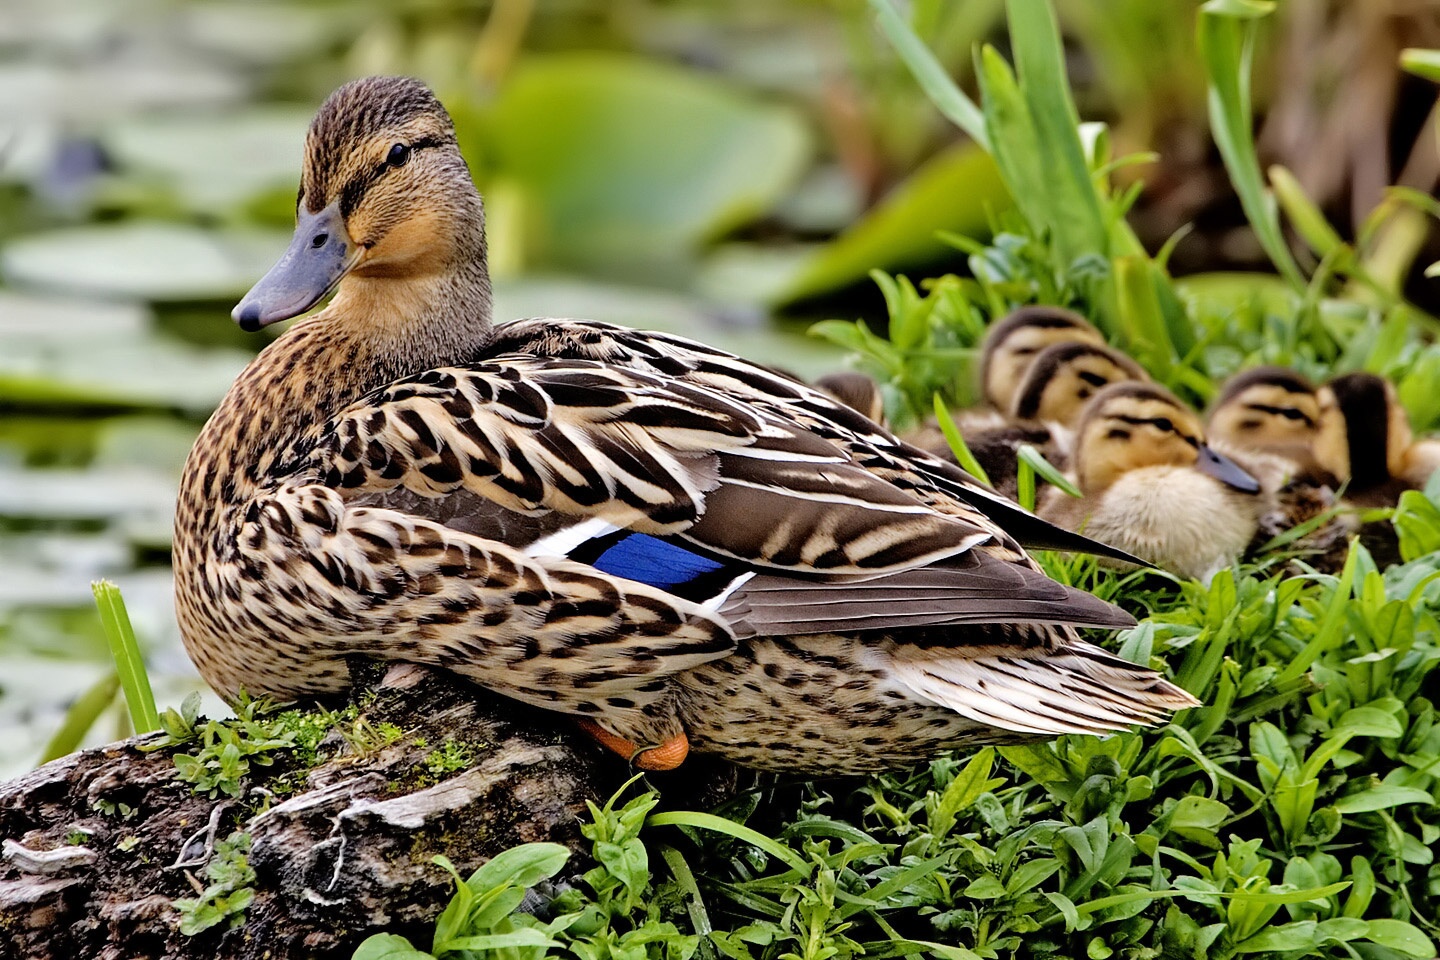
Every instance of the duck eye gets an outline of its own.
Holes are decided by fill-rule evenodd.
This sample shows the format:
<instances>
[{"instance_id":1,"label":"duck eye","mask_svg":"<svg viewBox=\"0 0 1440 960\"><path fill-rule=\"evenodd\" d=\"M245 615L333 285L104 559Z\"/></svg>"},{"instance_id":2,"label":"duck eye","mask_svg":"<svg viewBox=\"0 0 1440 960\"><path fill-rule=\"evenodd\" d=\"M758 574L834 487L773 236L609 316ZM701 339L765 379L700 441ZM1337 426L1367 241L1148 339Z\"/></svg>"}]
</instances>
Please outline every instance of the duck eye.
<instances>
[{"instance_id":1,"label":"duck eye","mask_svg":"<svg viewBox=\"0 0 1440 960\"><path fill-rule=\"evenodd\" d=\"M1155 418L1152 422L1155 427L1162 431L1169 432L1174 432L1175 428L1173 422L1167 418Z\"/></svg>"},{"instance_id":2,"label":"duck eye","mask_svg":"<svg viewBox=\"0 0 1440 960\"><path fill-rule=\"evenodd\" d=\"M412 148L408 144L402 143L396 143L390 149L387 156L386 161L391 167L398 167L404 165L410 157Z\"/></svg>"}]
</instances>

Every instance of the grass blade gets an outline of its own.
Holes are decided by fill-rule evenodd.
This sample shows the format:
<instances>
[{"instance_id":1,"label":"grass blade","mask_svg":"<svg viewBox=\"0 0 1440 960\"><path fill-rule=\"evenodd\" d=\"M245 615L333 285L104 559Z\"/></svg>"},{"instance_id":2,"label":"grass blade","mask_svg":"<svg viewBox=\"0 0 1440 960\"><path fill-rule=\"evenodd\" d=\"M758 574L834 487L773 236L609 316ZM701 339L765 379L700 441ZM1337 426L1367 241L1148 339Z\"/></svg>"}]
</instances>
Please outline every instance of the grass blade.
<instances>
[{"instance_id":1,"label":"grass blade","mask_svg":"<svg viewBox=\"0 0 1440 960\"><path fill-rule=\"evenodd\" d=\"M45 746L40 760L42 764L77 751L83 739L101 715L113 701L119 689L119 676L113 671L103 677L77 699L67 712L61 726Z\"/></svg>"},{"instance_id":2,"label":"grass blade","mask_svg":"<svg viewBox=\"0 0 1440 960\"><path fill-rule=\"evenodd\" d=\"M938 424L961 468L985 484L990 485L988 475L969 450L964 439L945 406L941 397L937 392L932 400Z\"/></svg>"},{"instance_id":3,"label":"grass blade","mask_svg":"<svg viewBox=\"0 0 1440 960\"><path fill-rule=\"evenodd\" d=\"M983 116L979 108L954 82L946 70L910 27L889 0L868 0L881 29L933 104L949 119L989 152L990 147Z\"/></svg>"},{"instance_id":4,"label":"grass blade","mask_svg":"<svg viewBox=\"0 0 1440 960\"><path fill-rule=\"evenodd\" d=\"M811 865L791 848L785 846L753 829L716 815L689 811L677 811L651 815L646 822L646 826L681 826L709 830L725 834L756 847L775 857L803 875L808 875Z\"/></svg>"},{"instance_id":5,"label":"grass blade","mask_svg":"<svg viewBox=\"0 0 1440 960\"><path fill-rule=\"evenodd\" d=\"M139 735L160 729L157 709L143 658L118 587L109 581L101 580L91 584L100 616L115 663L120 685L124 693L133 727Z\"/></svg>"},{"instance_id":6,"label":"grass blade","mask_svg":"<svg viewBox=\"0 0 1440 960\"><path fill-rule=\"evenodd\" d=\"M1258 239L1276 267L1296 291L1304 293L1306 282L1281 233L1276 200L1264 185L1253 138L1253 114L1250 96L1251 71L1256 18L1269 12L1270 6L1233 0L1211 0L1201 7L1197 29L1198 44L1208 78L1208 102L1212 133L1232 183Z\"/></svg>"}]
</instances>

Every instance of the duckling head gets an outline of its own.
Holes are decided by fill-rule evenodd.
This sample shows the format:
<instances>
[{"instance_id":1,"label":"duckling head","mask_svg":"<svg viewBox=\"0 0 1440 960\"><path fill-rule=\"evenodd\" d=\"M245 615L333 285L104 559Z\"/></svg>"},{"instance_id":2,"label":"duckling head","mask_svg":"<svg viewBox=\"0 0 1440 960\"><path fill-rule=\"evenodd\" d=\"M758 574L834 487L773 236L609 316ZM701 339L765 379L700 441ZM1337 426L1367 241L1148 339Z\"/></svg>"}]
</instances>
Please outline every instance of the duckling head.
<instances>
[{"instance_id":1,"label":"duckling head","mask_svg":"<svg viewBox=\"0 0 1440 960\"><path fill-rule=\"evenodd\" d=\"M1130 357L1105 345L1087 342L1066 342L1049 345L1037 354L1016 391L1010 413L1013 420L1055 422L1067 427L1073 427L1093 394L1113 383L1131 381L1149 381L1144 369Z\"/></svg>"},{"instance_id":2,"label":"duckling head","mask_svg":"<svg viewBox=\"0 0 1440 960\"><path fill-rule=\"evenodd\" d=\"M1009 411L1013 405L1014 395L1022 377L1039 352L1052 344L1064 342L1083 342L1103 345L1103 338L1097 329L1077 313L1057 307L1045 306L1028 306L1014 311L990 327L982 345L980 363L980 381L984 399L998 410Z\"/></svg>"},{"instance_id":3,"label":"duckling head","mask_svg":"<svg viewBox=\"0 0 1440 960\"><path fill-rule=\"evenodd\" d=\"M1386 380L1370 373L1352 373L1331 379L1317 391L1319 424L1314 443L1314 455L1317 462L1339 480L1349 481L1351 492L1363 491L1381 485L1404 472L1406 454L1414 441L1407 415L1396 399L1394 387Z\"/></svg>"},{"instance_id":4,"label":"duckling head","mask_svg":"<svg viewBox=\"0 0 1440 960\"><path fill-rule=\"evenodd\" d=\"M422 82L408 77L371 77L344 84L325 101L312 122L306 140L293 239L279 261L236 306L231 316L243 329L252 330L305 313L338 287L337 302L348 293L353 301L347 315L394 325L435 310L437 295L452 301L447 314L489 327L489 283L486 271L483 205L458 147L450 115ZM361 310L367 297L388 307L383 311Z\"/></svg>"},{"instance_id":5,"label":"duckling head","mask_svg":"<svg viewBox=\"0 0 1440 960\"><path fill-rule=\"evenodd\" d=\"M1283 367L1265 366L1245 371L1227 381L1210 414L1206 430L1211 439L1225 442L1239 448L1286 454L1310 450L1315 440L1319 417L1319 405L1313 384L1302 375Z\"/></svg>"},{"instance_id":6,"label":"duckling head","mask_svg":"<svg viewBox=\"0 0 1440 960\"><path fill-rule=\"evenodd\" d=\"M1080 487L1087 495L1103 492L1123 474L1140 468L1165 466L1192 468L1240 492L1258 493L1259 483L1235 462L1207 447L1199 417L1166 390L1153 383L1125 382L1111 385L1098 392L1086 407L1077 428L1076 467Z\"/></svg>"}]
</instances>

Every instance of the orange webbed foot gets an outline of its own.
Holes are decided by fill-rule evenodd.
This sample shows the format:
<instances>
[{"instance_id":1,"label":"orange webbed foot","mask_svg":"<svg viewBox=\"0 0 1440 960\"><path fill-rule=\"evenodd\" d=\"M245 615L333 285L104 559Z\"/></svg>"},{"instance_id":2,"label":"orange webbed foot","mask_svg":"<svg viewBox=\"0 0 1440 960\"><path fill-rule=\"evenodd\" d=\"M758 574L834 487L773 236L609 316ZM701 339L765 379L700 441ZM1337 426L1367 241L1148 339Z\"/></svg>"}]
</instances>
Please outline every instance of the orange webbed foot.
<instances>
[{"instance_id":1,"label":"orange webbed foot","mask_svg":"<svg viewBox=\"0 0 1440 960\"><path fill-rule=\"evenodd\" d=\"M629 760L640 770L653 771L673 770L681 765L688 755L689 745L687 735L682 732L658 745L650 747L642 747L606 730L592 720L582 718L577 721L581 729L606 748Z\"/></svg>"}]
</instances>

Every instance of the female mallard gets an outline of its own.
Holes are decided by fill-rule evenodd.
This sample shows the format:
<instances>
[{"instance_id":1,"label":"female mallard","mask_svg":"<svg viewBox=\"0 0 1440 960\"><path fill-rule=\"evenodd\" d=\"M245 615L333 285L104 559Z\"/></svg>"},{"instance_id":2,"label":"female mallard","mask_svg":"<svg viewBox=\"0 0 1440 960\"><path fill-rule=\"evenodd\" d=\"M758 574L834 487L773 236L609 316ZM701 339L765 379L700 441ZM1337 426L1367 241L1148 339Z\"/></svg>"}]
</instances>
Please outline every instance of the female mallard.
<instances>
[{"instance_id":1,"label":"female mallard","mask_svg":"<svg viewBox=\"0 0 1440 960\"><path fill-rule=\"evenodd\" d=\"M233 311L247 331L304 313L334 289L331 305L282 334L242 373L201 434L185 468L176 520L177 611L189 653L215 689L297 699L344 689L349 655L416 662L447 669L507 697L581 717L603 742L654 769L678 765L689 746L754 766L817 774L868 771L917 759L943 747L1149 725L1196 701L1155 673L1079 640L1072 625L1117 628L1134 622L1117 608L1045 578L1020 544L1100 548L1002 502L953 467L905 446L870 420L796 380L687 339L578 320L532 319L491 327L482 208L444 109L418 80L377 77L344 85L323 104L308 133L294 240L281 259Z\"/></svg>"},{"instance_id":2,"label":"female mallard","mask_svg":"<svg viewBox=\"0 0 1440 960\"><path fill-rule=\"evenodd\" d=\"M1110 385L1094 396L1077 425L1073 474L1084 497L1077 499L1052 488L1040 504L1040 514L1047 519L1118 546L1150 562L1184 576L1205 580L1240 557L1254 537L1264 502L1259 483L1238 464L1207 447L1198 417L1167 391L1154 383L1130 382Z\"/></svg>"}]
</instances>

